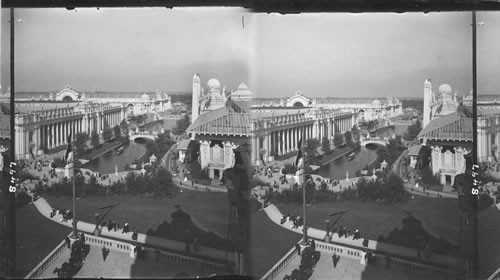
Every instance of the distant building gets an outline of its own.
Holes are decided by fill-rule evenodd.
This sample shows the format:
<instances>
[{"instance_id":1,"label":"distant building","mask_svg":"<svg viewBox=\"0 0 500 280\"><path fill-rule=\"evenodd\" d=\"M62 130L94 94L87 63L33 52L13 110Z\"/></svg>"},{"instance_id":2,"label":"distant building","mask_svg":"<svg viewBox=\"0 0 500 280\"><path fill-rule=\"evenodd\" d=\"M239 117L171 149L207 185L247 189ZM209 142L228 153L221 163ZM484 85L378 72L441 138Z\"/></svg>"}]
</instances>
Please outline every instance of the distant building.
<instances>
[{"instance_id":1,"label":"distant building","mask_svg":"<svg viewBox=\"0 0 500 280\"><path fill-rule=\"evenodd\" d=\"M226 87L221 88L220 82L216 79L212 79L208 80L207 85L207 90L201 87L201 79L199 74L195 74L193 78L192 107L192 116L191 120L193 124L200 115L206 112L212 111L220 108L224 106L227 99L226 92L225 94Z\"/></svg>"},{"instance_id":2,"label":"distant building","mask_svg":"<svg viewBox=\"0 0 500 280\"><path fill-rule=\"evenodd\" d=\"M226 93L226 86L222 87L219 80L213 78L208 80L206 90L201 85L201 79L198 73L193 76L192 99L192 115L191 120L193 124L198 116L206 112L212 111L221 108L225 106L227 100L240 101L244 101L246 102L251 101L252 93L244 83L241 83L238 88L230 93Z\"/></svg>"},{"instance_id":3,"label":"distant building","mask_svg":"<svg viewBox=\"0 0 500 280\"><path fill-rule=\"evenodd\" d=\"M171 98L165 93L132 93L102 92L80 93L74 90L69 85L57 93L43 93L37 92L33 93L23 92L16 93L15 106L16 113L15 122L16 135L15 140L15 148L16 158L23 159L41 154L45 151L67 145L67 138L72 131L74 137L75 133L83 132L90 135L94 132L101 133L104 128L111 127L118 125L130 115L147 114L152 114L156 116L171 110ZM0 117L2 124L10 117L8 113L9 109L7 105L10 101L10 91L0 95L0 106L2 110ZM0 129L1 137L10 139L10 129Z\"/></svg>"},{"instance_id":4,"label":"distant building","mask_svg":"<svg viewBox=\"0 0 500 280\"><path fill-rule=\"evenodd\" d=\"M498 163L500 155L498 150L498 146L500 143L500 101L497 101L496 96L478 96L477 105L477 129L478 127L477 136L477 149L478 161L481 162Z\"/></svg>"},{"instance_id":5,"label":"distant building","mask_svg":"<svg viewBox=\"0 0 500 280\"><path fill-rule=\"evenodd\" d=\"M459 104L457 97L457 91L453 95L451 86L447 84L443 84L438 87L438 92L433 92L432 89L431 79L427 79L424 83L424 104L423 123L423 127L427 126L430 121L436 118L450 114L457 111Z\"/></svg>"},{"instance_id":6,"label":"distant building","mask_svg":"<svg viewBox=\"0 0 500 280\"><path fill-rule=\"evenodd\" d=\"M244 83L242 82L235 91L232 91L230 96L232 101L251 101L252 99L252 93Z\"/></svg>"},{"instance_id":7,"label":"distant building","mask_svg":"<svg viewBox=\"0 0 500 280\"><path fill-rule=\"evenodd\" d=\"M366 99L349 99L348 101L339 99L325 99L321 100L316 98L312 99L305 96L301 91L297 91L294 95L287 99L281 99L276 103L271 101L270 103L254 104L252 108L277 108L281 107L290 108L320 108L334 110L342 110L357 113L359 122L380 119L389 119L398 116L403 115L403 107L401 102L397 98L389 97L385 100L381 101L377 99L370 101Z\"/></svg>"}]
</instances>

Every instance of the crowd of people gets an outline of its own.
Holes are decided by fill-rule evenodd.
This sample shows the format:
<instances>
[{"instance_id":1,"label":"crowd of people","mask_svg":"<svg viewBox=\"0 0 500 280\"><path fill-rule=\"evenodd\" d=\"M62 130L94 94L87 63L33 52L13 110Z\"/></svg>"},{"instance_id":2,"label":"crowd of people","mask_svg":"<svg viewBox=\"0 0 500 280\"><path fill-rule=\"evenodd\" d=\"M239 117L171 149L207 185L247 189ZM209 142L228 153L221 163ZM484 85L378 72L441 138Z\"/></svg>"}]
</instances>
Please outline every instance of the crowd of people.
<instances>
[{"instance_id":1,"label":"crowd of people","mask_svg":"<svg viewBox=\"0 0 500 280\"><path fill-rule=\"evenodd\" d=\"M51 212L50 213L50 218L52 218L56 216L61 215L61 222L67 222L67 221L72 219L73 218L73 214L71 210L67 209L65 209L53 208Z\"/></svg>"},{"instance_id":2,"label":"crowd of people","mask_svg":"<svg viewBox=\"0 0 500 280\"><path fill-rule=\"evenodd\" d=\"M292 222L291 227L292 229L296 229L302 226L303 226L304 222L302 217L298 216L292 216L288 214L284 215L283 215L280 221L280 225L281 223L282 225L288 221L290 221Z\"/></svg>"}]
</instances>

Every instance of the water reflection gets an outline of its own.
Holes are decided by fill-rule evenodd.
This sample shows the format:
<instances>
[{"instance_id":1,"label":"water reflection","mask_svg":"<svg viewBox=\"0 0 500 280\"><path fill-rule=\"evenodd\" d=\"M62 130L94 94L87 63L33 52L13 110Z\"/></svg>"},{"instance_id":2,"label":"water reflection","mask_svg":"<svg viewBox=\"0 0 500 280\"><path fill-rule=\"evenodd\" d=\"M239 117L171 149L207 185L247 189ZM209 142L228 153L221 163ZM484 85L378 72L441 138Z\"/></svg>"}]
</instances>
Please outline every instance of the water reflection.
<instances>
[{"instance_id":1,"label":"water reflection","mask_svg":"<svg viewBox=\"0 0 500 280\"><path fill-rule=\"evenodd\" d=\"M327 165L321 168L318 172L318 174L324 177L331 178L337 180L341 179L345 179L347 169L349 172L349 177L355 177L355 171L362 169L367 165L371 164L377 157L375 149L368 149L363 147L358 151L357 151L355 156L351 161L344 157L331 162Z\"/></svg>"},{"instance_id":2,"label":"water reflection","mask_svg":"<svg viewBox=\"0 0 500 280\"><path fill-rule=\"evenodd\" d=\"M110 151L86 164L84 167L100 173L115 173L115 166L117 167L119 172L125 171L125 166L144 154L146 150L144 143L138 143L130 140L130 143L124 146L124 151L118 154L117 148Z\"/></svg>"}]
</instances>

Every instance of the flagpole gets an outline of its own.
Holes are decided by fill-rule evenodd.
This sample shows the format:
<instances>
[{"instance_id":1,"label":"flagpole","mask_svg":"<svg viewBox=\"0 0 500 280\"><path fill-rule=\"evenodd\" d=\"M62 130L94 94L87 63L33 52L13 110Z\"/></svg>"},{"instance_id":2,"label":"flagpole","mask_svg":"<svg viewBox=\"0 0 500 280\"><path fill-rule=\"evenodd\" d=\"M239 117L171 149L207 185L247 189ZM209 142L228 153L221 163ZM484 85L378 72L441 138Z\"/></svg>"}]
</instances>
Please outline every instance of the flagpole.
<instances>
[{"instance_id":1,"label":"flagpole","mask_svg":"<svg viewBox=\"0 0 500 280\"><path fill-rule=\"evenodd\" d=\"M73 192L73 232L72 236L76 239L77 237L76 218L76 198L75 169L75 151L74 140L75 134L74 132L71 138L72 151L73 155L72 154L73 172L72 186Z\"/></svg>"}]
</instances>

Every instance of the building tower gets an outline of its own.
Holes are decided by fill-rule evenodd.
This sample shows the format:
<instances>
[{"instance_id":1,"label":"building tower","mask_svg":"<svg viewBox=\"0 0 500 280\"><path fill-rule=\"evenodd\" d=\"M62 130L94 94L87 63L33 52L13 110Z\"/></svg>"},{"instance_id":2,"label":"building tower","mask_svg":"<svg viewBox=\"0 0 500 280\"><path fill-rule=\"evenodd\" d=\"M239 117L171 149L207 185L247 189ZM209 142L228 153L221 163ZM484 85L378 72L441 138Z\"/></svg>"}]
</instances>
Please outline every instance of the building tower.
<instances>
[{"instance_id":1,"label":"building tower","mask_svg":"<svg viewBox=\"0 0 500 280\"><path fill-rule=\"evenodd\" d=\"M429 122L430 122L432 109L431 110L432 94L432 86L431 81L430 79L426 79L424 83L424 99L423 112L423 127L424 129Z\"/></svg>"},{"instance_id":2,"label":"building tower","mask_svg":"<svg viewBox=\"0 0 500 280\"><path fill-rule=\"evenodd\" d=\"M191 120L193 124L199 115L199 109L200 111L199 104L201 89L201 84L199 74L195 74L193 77L192 98L192 113Z\"/></svg>"}]
</instances>

